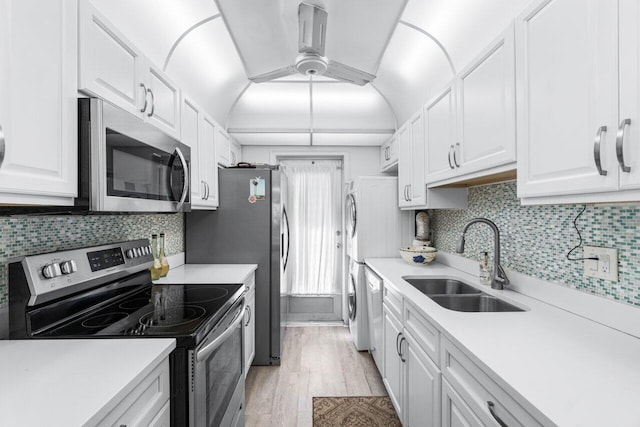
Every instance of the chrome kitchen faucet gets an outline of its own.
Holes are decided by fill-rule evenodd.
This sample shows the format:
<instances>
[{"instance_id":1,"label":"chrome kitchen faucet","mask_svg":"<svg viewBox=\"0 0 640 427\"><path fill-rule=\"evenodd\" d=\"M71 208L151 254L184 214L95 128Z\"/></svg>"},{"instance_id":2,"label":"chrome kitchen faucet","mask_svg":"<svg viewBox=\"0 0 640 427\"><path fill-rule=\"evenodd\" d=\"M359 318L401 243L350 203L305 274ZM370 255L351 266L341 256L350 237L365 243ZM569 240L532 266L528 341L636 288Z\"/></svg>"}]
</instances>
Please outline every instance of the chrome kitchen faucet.
<instances>
[{"instance_id":1,"label":"chrome kitchen faucet","mask_svg":"<svg viewBox=\"0 0 640 427\"><path fill-rule=\"evenodd\" d=\"M500 237L499 230L495 223L488 219L484 218L476 218L469 221L464 227L459 241L456 250L459 253L463 253L465 244L465 233L470 226L476 223L485 223L491 228L494 234L494 264L491 281L491 288L501 290L510 283L509 280L500 263Z\"/></svg>"}]
</instances>

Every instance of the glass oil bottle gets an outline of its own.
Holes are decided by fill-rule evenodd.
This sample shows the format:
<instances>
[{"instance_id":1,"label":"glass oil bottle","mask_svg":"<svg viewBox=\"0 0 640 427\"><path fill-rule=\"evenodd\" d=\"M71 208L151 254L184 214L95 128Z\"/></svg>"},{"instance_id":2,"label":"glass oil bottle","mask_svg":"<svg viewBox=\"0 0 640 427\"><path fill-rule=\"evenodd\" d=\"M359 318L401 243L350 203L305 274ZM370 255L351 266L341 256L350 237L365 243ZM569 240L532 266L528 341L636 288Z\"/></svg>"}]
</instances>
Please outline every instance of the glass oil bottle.
<instances>
[{"instance_id":1,"label":"glass oil bottle","mask_svg":"<svg viewBox=\"0 0 640 427\"><path fill-rule=\"evenodd\" d=\"M152 243L153 263L151 267L150 266L151 278L153 280L158 280L161 276L161 264L159 256L158 239L158 234L152 234Z\"/></svg>"},{"instance_id":2,"label":"glass oil bottle","mask_svg":"<svg viewBox=\"0 0 640 427\"><path fill-rule=\"evenodd\" d=\"M164 233L160 233L159 244L159 259L161 267L160 277L165 277L167 274L170 268L168 261L165 254L165 244L166 242Z\"/></svg>"}]
</instances>

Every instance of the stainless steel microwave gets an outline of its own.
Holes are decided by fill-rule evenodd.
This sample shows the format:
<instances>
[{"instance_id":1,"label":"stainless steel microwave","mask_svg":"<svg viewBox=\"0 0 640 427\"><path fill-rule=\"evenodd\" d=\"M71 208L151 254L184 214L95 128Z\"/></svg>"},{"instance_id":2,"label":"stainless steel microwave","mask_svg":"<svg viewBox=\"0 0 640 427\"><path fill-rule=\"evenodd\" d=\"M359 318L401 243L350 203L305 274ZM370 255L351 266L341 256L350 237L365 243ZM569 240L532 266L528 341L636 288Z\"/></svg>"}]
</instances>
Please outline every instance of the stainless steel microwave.
<instances>
[{"instance_id":1,"label":"stainless steel microwave","mask_svg":"<svg viewBox=\"0 0 640 427\"><path fill-rule=\"evenodd\" d=\"M181 212L190 210L189 183L190 148L184 144L131 114L100 99L94 98L80 98L78 102L79 121L79 194L75 206L98 212Z\"/></svg>"}]
</instances>

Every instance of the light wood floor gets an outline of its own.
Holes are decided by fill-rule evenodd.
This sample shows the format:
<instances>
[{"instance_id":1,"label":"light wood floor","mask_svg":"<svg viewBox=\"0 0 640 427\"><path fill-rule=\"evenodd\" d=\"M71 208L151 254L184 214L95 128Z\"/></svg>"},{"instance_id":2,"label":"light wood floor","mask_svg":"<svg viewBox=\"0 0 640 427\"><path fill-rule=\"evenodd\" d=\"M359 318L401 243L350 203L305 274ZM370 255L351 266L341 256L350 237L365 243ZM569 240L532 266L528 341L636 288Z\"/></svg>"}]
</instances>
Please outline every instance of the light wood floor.
<instances>
[{"instance_id":1,"label":"light wood floor","mask_svg":"<svg viewBox=\"0 0 640 427\"><path fill-rule=\"evenodd\" d=\"M373 359L368 352L358 352L355 348L348 328L340 326L302 326L288 328L285 335L281 367L252 366L248 373L246 385L246 427L293 426L312 426L312 396L381 396L387 394Z\"/></svg>"}]
</instances>

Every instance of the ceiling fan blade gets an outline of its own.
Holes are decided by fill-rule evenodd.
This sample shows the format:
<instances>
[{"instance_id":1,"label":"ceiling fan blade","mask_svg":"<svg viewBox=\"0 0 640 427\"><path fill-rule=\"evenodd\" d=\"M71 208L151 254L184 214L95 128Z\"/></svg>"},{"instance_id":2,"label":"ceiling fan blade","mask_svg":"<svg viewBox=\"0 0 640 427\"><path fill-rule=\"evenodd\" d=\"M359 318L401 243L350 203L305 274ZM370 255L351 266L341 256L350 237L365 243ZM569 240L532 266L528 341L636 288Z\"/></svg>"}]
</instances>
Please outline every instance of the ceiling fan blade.
<instances>
[{"instance_id":1,"label":"ceiling fan blade","mask_svg":"<svg viewBox=\"0 0 640 427\"><path fill-rule=\"evenodd\" d=\"M335 79L362 86L376 78L376 76L338 62L329 59L327 70L322 75Z\"/></svg>"},{"instance_id":2,"label":"ceiling fan blade","mask_svg":"<svg viewBox=\"0 0 640 427\"><path fill-rule=\"evenodd\" d=\"M311 53L324 56L327 18L327 12L323 9L317 6L304 3L300 3L298 12L299 28L299 38L298 49L299 53Z\"/></svg>"},{"instance_id":3,"label":"ceiling fan blade","mask_svg":"<svg viewBox=\"0 0 640 427\"><path fill-rule=\"evenodd\" d=\"M297 73L296 67L292 65L285 68L280 69L265 73L260 75L249 77L249 79L255 83L259 83L269 81Z\"/></svg>"}]
</instances>

